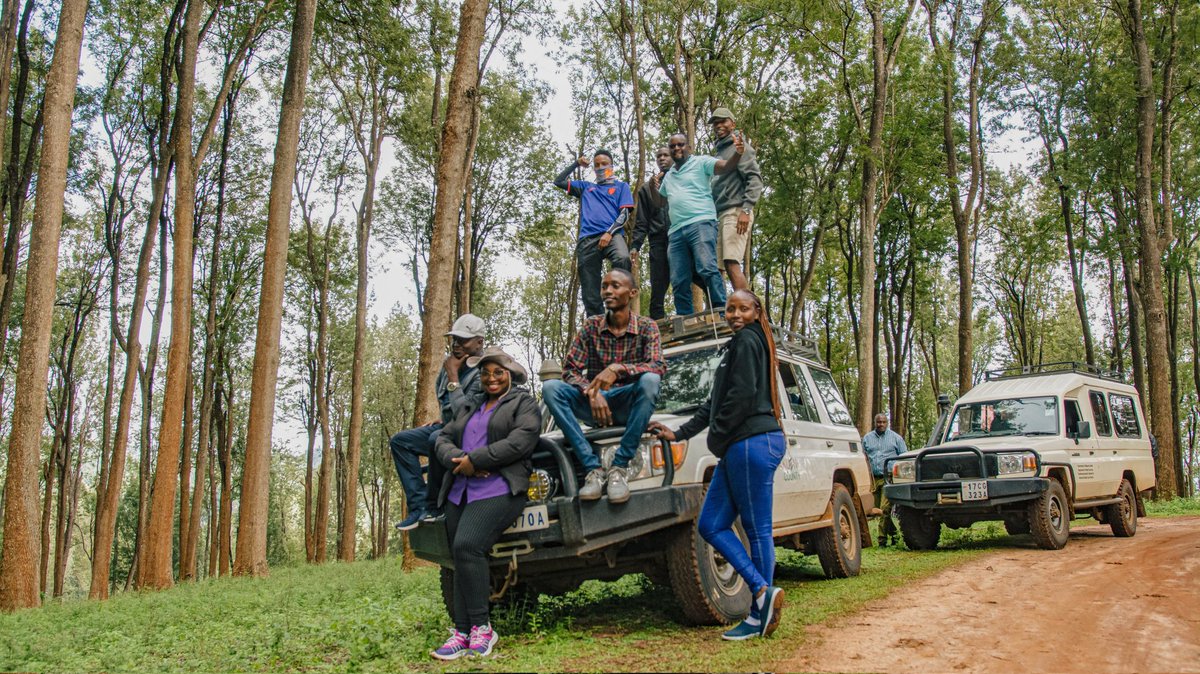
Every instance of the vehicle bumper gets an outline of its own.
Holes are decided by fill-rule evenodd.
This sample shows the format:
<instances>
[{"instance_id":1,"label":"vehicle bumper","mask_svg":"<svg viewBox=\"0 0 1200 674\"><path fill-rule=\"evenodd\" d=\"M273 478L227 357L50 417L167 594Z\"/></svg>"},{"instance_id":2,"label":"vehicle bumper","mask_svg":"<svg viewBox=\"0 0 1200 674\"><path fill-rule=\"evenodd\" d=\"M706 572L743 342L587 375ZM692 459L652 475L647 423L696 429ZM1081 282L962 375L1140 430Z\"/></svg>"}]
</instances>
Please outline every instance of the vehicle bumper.
<instances>
[{"instance_id":1,"label":"vehicle bumper","mask_svg":"<svg viewBox=\"0 0 1200 674\"><path fill-rule=\"evenodd\" d=\"M628 503L611 505L606 497L595 501L582 501L575 497L556 497L547 505L551 525L545 529L503 535L498 545L511 549L515 547L522 563L581 556L617 543L629 541L666 528L695 521L704 498L704 484L691 484L632 491ZM454 566L444 520L436 523L424 523L410 532L410 543L416 557L450 568ZM493 564L506 563L511 555L492 555ZM528 547L520 544L527 541Z\"/></svg>"},{"instance_id":2,"label":"vehicle bumper","mask_svg":"<svg viewBox=\"0 0 1200 674\"><path fill-rule=\"evenodd\" d=\"M962 481L958 480L912 482L914 483L888 484L883 487L885 495L890 503L924 510L951 511L958 513L993 513L1003 506L1029 501L1037 498L1048 489L1050 481L1045 477L1026 478L992 478L987 480L989 498L983 500L961 501Z\"/></svg>"}]
</instances>

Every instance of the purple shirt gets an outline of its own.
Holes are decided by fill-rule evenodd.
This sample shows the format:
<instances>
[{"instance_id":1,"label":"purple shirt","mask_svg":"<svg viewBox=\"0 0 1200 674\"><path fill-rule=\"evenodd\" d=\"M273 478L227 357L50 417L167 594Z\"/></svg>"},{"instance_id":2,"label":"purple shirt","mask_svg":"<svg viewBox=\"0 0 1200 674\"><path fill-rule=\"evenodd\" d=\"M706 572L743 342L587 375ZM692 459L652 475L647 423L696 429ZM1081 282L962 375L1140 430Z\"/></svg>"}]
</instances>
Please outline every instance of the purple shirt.
<instances>
[{"instance_id":1,"label":"purple shirt","mask_svg":"<svg viewBox=\"0 0 1200 674\"><path fill-rule=\"evenodd\" d=\"M449 492L448 497L451 502L461 505L494 497L508 495L510 491L508 485L498 471L491 471L489 476L484 478L456 475ZM496 406L488 410L482 405L466 423L462 438L462 450L468 454L487 445L487 426Z\"/></svg>"}]
</instances>

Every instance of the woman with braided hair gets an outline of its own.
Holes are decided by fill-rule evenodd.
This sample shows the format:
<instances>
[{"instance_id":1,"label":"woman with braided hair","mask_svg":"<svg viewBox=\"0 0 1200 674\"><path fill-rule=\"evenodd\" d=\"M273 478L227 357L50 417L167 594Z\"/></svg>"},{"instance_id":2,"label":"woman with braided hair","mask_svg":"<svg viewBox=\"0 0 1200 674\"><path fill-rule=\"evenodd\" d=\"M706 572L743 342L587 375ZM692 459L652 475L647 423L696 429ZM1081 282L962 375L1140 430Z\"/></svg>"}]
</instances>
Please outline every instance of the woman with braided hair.
<instances>
[{"instance_id":1,"label":"woman with braided hair","mask_svg":"<svg viewBox=\"0 0 1200 674\"><path fill-rule=\"evenodd\" d=\"M735 335L724 345L709 399L699 407L692 418L674 431L655 421L648 430L667 440L687 439L708 427L707 443L710 451L720 459L713 473L697 525L701 536L726 558L748 584L753 595L749 614L741 623L721 635L726 640L741 640L770 635L778 626L784 591L772 585L775 557L772 529L773 476L786 452L786 442L779 423L780 411L776 372L778 368L774 340L767 316L760 299L748 290L736 290L728 298L725 316ZM751 547L748 555L733 526L739 515Z\"/></svg>"}]
</instances>

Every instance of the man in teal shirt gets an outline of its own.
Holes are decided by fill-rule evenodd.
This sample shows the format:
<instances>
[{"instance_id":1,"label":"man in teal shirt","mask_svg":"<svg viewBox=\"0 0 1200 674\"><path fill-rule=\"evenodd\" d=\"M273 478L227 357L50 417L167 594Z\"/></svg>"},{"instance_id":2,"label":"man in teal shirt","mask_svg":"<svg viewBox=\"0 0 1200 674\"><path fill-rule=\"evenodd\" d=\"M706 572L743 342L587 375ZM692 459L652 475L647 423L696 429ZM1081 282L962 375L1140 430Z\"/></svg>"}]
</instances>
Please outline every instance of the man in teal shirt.
<instances>
[{"instance_id":1,"label":"man in teal shirt","mask_svg":"<svg viewBox=\"0 0 1200 674\"><path fill-rule=\"evenodd\" d=\"M692 155L690 143L683 133L671 135L668 145L674 164L666 173L657 175L651 180L652 190L665 199L669 207L671 223L669 233L668 255L676 314L686 315L694 312L690 283L694 275L702 281L709 296L709 307L723 307L726 300L725 286L716 260L717 215L710 185L711 177L734 171L746 147L740 133L734 136L734 154L728 159Z\"/></svg>"}]
</instances>

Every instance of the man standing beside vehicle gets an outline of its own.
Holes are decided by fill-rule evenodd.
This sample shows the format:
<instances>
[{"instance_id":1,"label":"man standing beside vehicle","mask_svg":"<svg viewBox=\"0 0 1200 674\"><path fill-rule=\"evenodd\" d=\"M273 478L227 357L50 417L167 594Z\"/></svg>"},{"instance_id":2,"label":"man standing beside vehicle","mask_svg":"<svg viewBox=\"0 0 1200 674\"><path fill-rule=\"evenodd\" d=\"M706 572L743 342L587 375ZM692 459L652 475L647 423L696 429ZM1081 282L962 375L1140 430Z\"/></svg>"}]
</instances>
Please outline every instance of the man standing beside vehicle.
<instances>
[{"instance_id":1,"label":"man standing beside vehicle","mask_svg":"<svg viewBox=\"0 0 1200 674\"><path fill-rule=\"evenodd\" d=\"M420 458L432 459L435 444L443 426L453 418L459 407L465 407L483 397L482 388L477 368L466 364L467 359L480 355L484 346L485 322L474 314L464 314L456 320L447 336L451 339L451 350L436 378L435 388L441 409L441 420L437 423L401 431L392 436L389 443L396 471L406 495L408 516L394 526L401 531L413 529L424 519L436 520L443 515L437 503L438 494L445 472L436 460L429 460L429 488L423 479Z\"/></svg>"},{"instance_id":2,"label":"man standing beside vehicle","mask_svg":"<svg viewBox=\"0 0 1200 674\"><path fill-rule=\"evenodd\" d=\"M598 500L606 490L611 504L625 503L630 497L627 470L630 460L634 457L658 399L660 382L665 370L658 327L652 319L631 313L629 303L636 294L632 273L622 269L613 269L604 277L601 289L607 314L589 317L576 335L563 364L561 380L544 381L542 390L544 402L587 472L579 497L583 500ZM579 422L596 427L624 425L625 429L609 470L605 471L602 461L584 435Z\"/></svg>"},{"instance_id":3,"label":"man standing beside vehicle","mask_svg":"<svg viewBox=\"0 0 1200 674\"><path fill-rule=\"evenodd\" d=\"M597 182L570 180L571 174L579 167L586 167L590 162L583 155L568 166L555 178L554 185L580 200L580 226L576 248L576 261L581 293L587 317L605 313L599 289L605 258L615 268L631 271L630 253L624 237L624 226L634 206L633 198L628 183L615 180L611 153L603 148L595 152L592 162Z\"/></svg>"},{"instance_id":4,"label":"man standing beside vehicle","mask_svg":"<svg viewBox=\"0 0 1200 674\"><path fill-rule=\"evenodd\" d=\"M717 248L719 261L726 273L734 290L744 290L750 288L742 266L745 257L754 218L754 208L763 191L763 182L754 149L747 142L741 161L736 164L736 170L715 175L711 182L712 194L718 218L719 228ZM730 110L724 107L718 107L708 120L717 138L712 155L721 160L730 160L736 152L734 138L736 123Z\"/></svg>"},{"instance_id":5,"label":"man standing beside vehicle","mask_svg":"<svg viewBox=\"0 0 1200 674\"><path fill-rule=\"evenodd\" d=\"M667 288L670 282L670 269L668 255L668 233L670 226L669 211L665 200L655 199L650 182L646 182L639 189L637 196L636 225L630 242L631 256L636 262L643 242L649 240L649 264L651 291L649 310L650 317L656 320L665 318L664 302ZM659 170L664 172L670 169L672 162L669 148L664 146L655 150L655 158Z\"/></svg>"},{"instance_id":6,"label":"man standing beside vehicle","mask_svg":"<svg viewBox=\"0 0 1200 674\"><path fill-rule=\"evenodd\" d=\"M866 434L862 439L864 449L869 461L874 481L875 504L882 512L879 528L878 545L884 547L897 538L898 532L891 515L891 506L884 493L884 488L887 460L900 455L908 451L905 441L901 436L890 429L888 417L882 413L876 415L874 419L875 430Z\"/></svg>"}]
</instances>

